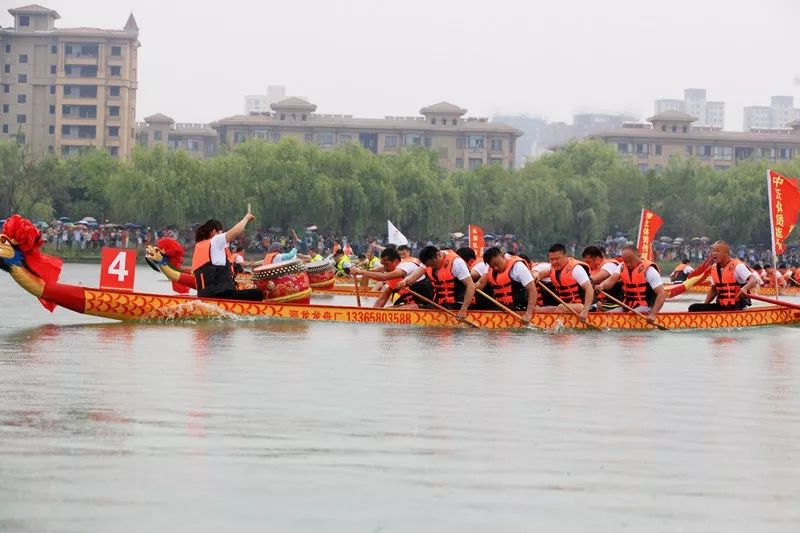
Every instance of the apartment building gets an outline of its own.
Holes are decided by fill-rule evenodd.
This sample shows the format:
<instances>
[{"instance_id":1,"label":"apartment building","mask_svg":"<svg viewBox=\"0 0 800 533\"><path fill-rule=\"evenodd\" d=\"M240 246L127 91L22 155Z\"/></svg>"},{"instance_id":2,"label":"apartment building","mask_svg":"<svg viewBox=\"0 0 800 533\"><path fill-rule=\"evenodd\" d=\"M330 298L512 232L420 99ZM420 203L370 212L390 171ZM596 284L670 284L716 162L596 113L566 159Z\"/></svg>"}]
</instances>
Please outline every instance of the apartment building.
<instances>
[{"instance_id":1,"label":"apartment building","mask_svg":"<svg viewBox=\"0 0 800 533\"><path fill-rule=\"evenodd\" d=\"M789 123L800 118L800 109L794 107L794 100L792 96L771 96L770 106L749 106L744 108L743 123L743 127L744 131L749 131L753 129L778 128L787 128Z\"/></svg>"},{"instance_id":2,"label":"apartment building","mask_svg":"<svg viewBox=\"0 0 800 533\"><path fill-rule=\"evenodd\" d=\"M104 148L114 155L124 158L128 156L134 143L137 76L138 27L132 13L122 29L70 28L56 28L55 23L61 16L55 11L36 4L8 10L14 21L13 27L0 28L0 60L2 64L0 100L0 133L5 137L28 143L34 154L54 153L68 155L86 147Z\"/></svg>"},{"instance_id":3,"label":"apartment building","mask_svg":"<svg viewBox=\"0 0 800 533\"><path fill-rule=\"evenodd\" d=\"M253 138L276 142L285 137L294 137L304 142L313 142L326 149L348 143L358 143L375 154L392 154L416 146L422 146L438 153L440 165L448 169L475 168L484 165L501 165L508 168L514 168L516 139L524 133L513 127L481 117L465 117L467 110L447 102L443 102L422 108L419 116L403 117L389 116L381 119L369 118L356 118L350 115L318 114L316 105L302 98L290 97L270 105L271 111L228 117L209 124L218 132L220 142L232 146Z\"/></svg>"},{"instance_id":4,"label":"apartment building","mask_svg":"<svg viewBox=\"0 0 800 533\"><path fill-rule=\"evenodd\" d=\"M707 89L689 88L684 90L684 96L683 100L675 99L661 99L655 100L655 115L668 111L676 111L688 114L696 118L698 125L724 128L725 110L725 103L717 101L707 101Z\"/></svg>"},{"instance_id":5,"label":"apartment building","mask_svg":"<svg viewBox=\"0 0 800 533\"><path fill-rule=\"evenodd\" d=\"M217 153L218 145L218 136L216 131L207 124L191 123L177 123L170 117L160 113L146 117L142 122L136 124L135 138L138 145L149 148L160 145L172 150L185 150L191 155L197 157L211 157Z\"/></svg>"},{"instance_id":6,"label":"apartment building","mask_svg":"<svg viewBox=\"0 0 800 533\"><path fill-rule=\"evenodd\" d=\"M648 118L649 124L639 123L628 123L621 128L600 133L593 136L615 146L622 156L637 164L643 173L649 170L657 170L667 165L671 156L696 157L701 163L723 171L740 161L748 159L764 159L775 162L791 159L800 154L800 120L792 121L784 131L744 132L723 131L707 126L693 126L696 118L675 110L670 110Z\"/></svg>"}]
</instances>

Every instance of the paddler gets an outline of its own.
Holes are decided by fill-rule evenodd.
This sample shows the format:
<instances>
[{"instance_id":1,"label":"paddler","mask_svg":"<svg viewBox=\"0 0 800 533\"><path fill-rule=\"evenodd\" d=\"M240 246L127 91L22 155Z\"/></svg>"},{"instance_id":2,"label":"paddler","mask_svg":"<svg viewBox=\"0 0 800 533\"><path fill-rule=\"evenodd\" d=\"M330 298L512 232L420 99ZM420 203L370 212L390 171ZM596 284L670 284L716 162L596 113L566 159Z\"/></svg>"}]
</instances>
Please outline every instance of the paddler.
<instances>
[{"instance_id":1,"label":"paddler","mask_svg":"<svg viewBox=\"0 0 800 533\"><path fill-rule=\"evenodd\" d=\"M413 257L410 247L407 245L400 245L396 247L400 256L403 261L410 261L415 262L419 267L421 264L417 258Z\"/></svg>"},{"instance_id":2,"label":"paddler","mask_svg":"<svg viewBox=\"0 0 800 533\"><path fill-rule=\"evenodd\" d=\"M246 262L244 251L244 247L238 245L233 253L233 264L235 273L243 273Z\"/></svg>"},{"instance_id":3,"label":"paddler","mask_svg":"<svg viewBox=\"0 0 800 533\"><path fill-rule=\"evenodd\" d=\"M626 245L622 250L622 264L619 272L597 286L598 290L608 291L619 279L622 283L623 295L622 301L629 307L636 311L647 315L647 321L652 324L657 323L657 315L666 300L667 295L656 263L641 259L638 249L632 245ZM621 307L610 312L624 312L625 308Z\"/></svg>"},{"instance_id":4,"label":"paddler","mask_svg":"<svg viewBox=\"0 0 800 533\"><path fill-rule=\"evenodd\" d=\"M456 250L456 254L464 260L470 270L471 277L476 284L480 281L483 276L489 272L490 268L483 260L483 258L478 259L474 249L467 247L462 247ZM481 294L476 294L474 300L470 305L470 309L481 310L495 310L498 308L491 301ZM492 295L492 289L491 285L487 284L481 290L490 296Z\"/></svg>"},{"instance_id":5,"label":"paddler","mask_svg":"<svg viewBox=\"0 0 800 533\"><path fill-rule=\"evenodd\" d=\"M582 253L582 259L589 266L590 272L590 278L595 289L597 299L596 310L601 311L609 311L617 308L620 306L597 291L597 286L614 275L619 275L621 263L615 259L610 259L605 257L604 250L596 246L587 246ZM619 300L623 299L622 283L618 280L607 292L613 297Z\"/></svg>"},{"instance_id":6,"label":"paddler","mask_svg":"<svg viewBox=\"0 0 800 533\"><path fill-rule=\"evenodd\" d=\"M541 264L534 268L534 276L540 282L546 278L549 279L557 296L568 306L579 313L580 320L585 324L588 320L588 314L594 300L594 291L589 274L590 270L588 265L567 255L566 247L562 244L553 244L548 251L549 265ZM537 309L537 312L563 312L567 311L562 304L550 306L546 305Z\"/></svg>"},{"instance_id":7,"label":"paddler","mask_svg":"<svg viewBox=\"0 0 800 533\"><path fill-rule=\"evenodd\" d=\"M192 262L192 271L195 277L198 297L234 299L238 300L259 301L264 299L264 293L259 289L253 289L235 290L235 275L232 261L233 256L227 244L244 233L247 224L255 218L249 210L241 221L225 232L222 225L218 220L210 219L197 228L195 236L196 242Z\"/></svg>"},{"instance_id":8,"label":"paddler","mask_svg":"<svg viewBox=\"0 0 800 533\"><path fill-rule=\"evenodd\" d=\"M349 257L342 251L344 250L338 249L333 255L333 260L337 275L338 276L342 277L350 275L350 270L353 265L352 264Z\"/></svg>"},{"instance_id":9,"label":"paddler","mask_svg":"<svg viewBox=\"0 0 800 533\"><path fill-rule=\"evenodd\" d=\"M430 245L420 249L419 260L423 265L398 284L397 288L401 289L414 283L424 275L430 278L434 288L434 301L438 304L449 309L455 310L459 319L466 318L467 311L475 293L475 286L466 262L462 259L452 250L440 250L434 246Z\"/></svg>"},{"instance_id":10,"label":"paddler","mask_svg":"<svg viewBox=\"0 0 800 533\"><path fill-rule=\"evenodd\" d=\"M526 311L522 316L524 323L529 323L537 303L537 296L536 285L529 267L521 257L504 254L499 247L490 247L483 254L483 262L488 265L490 269L477 284L477 288L481 289L488 284L492 289L493 298L510 309L517 311Z\"/></svg>"},{"instance_id":11,"label":"paddler","mask_svg":"<svg viewBox=\"0 0 800 533\"><path fill-rule=\"evenodd\" d=\"M366 270L380 270L382 263L380 259L375 256L373 248L370 246L367 250L365 254L359 256L359 268Z\"/></svg>"},{"instance_id":12,"label":"paddler","mask_svg":"<svg viewBox=\"0 0 800 533\"><path fill-rule=\"evenodd\" d=\"M669 276L669 279L674 283L681 283L685 281L694 270L690 263L691 263L688 258L684 258L681 263L678 264Z\"/></svg>"},{"instance_id":13,"label":"paddler","mask_svg":"<svg viewBox=\"0 0 800 533\"><path fill-rule=\"evenodd\" d=\"M419 268L416 263L402 259L396 248L392 247L382 249L379 260L384 272L376 271L371 271L356 267L349 268L352 275L360 275L368 279L385 282L380 296L373 307L384 307L390 299L395 292L399 296L394 302L394 306L420 306L425 307L424 301L419 300L404 288L399 290L397 287L403 279L412 274ZM413 291L431 300L434 298L434 291L430 279L423 275L409 287Z\"/></svg>"},{"instance_id":14,"label":"paddler","mask_svg":"<svg viewBox=\"0 0 800 533\"><path fill-rule=\"evenodd\" d=\"M777 281L777 286L781 288L786 286L786 282L782 274L778 271L771 265L767 264L764 268L764 273L762 277L762 280L765 287L776 287L776 279Z\"/></svg>"},{"instance_id":15,"label":"paddler","mask_svg":"<svg viewBox=\"0 0 800 533\"><path fill-rule=\"evenodd\" d=\"M738 259L731 257L729 244L724 241L718 241L712 245L711 251L714 262L711 268L711 287L706 295L705 302L701 304L697 303L689 306L689 312L724 311L742 310L750 304L747 294L759 283L758 276L748 268L746 264Z\"/></svg>"}]
</instances>

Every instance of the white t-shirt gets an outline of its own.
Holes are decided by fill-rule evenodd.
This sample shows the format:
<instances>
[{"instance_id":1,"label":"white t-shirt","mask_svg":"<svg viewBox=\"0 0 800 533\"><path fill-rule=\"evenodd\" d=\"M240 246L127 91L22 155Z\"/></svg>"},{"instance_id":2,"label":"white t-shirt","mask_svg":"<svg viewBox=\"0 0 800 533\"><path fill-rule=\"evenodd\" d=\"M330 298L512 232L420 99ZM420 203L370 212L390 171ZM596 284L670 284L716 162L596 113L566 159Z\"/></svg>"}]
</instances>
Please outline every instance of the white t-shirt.
<instances>
[{"instance_id":1,"label":"white t-shirt","mask_svg":"<svg viewBox=\"0 0 800 533\"><path fill-rule=\"evenodd\" d=\"M663 281L659 273L655 268L651 266L645 272L645 277L647 282L651 288L655 289L663 285Z\"/></svg>"},{"instance_id":2,"label":"white t-shirt","mask_svg":"<svg viewBox=\"0 0 800 533\"><path fill-rule=\"evenodd\" d=\"M601 270L605 271L610 275L616 274L620 273L621 268L619 263L607 262L601 266Z\"/></svg>"},{"instance_id":3,"label":"white t-shirt","mask_svg":"<svg viewBox=\"0 0 800 533\"><path fill-rule=\"evenodd\" d=\"M688 277L694 270L694 268L689 265L686 265L683 271Z\"/></svg>"},{"instance_id":4,"label":"white t-shirt","mask_svg":"<svg viewBox=\"0 0 800 533\"><path fill-rule=\"evenodd\" d=\"M465 261L459 257L453 261L451 271L455 278L462 281L466 279L471 277L470 271Z\"/></svg>"},{"instance_id":5,"label":"white t-shirt","mask_svg":"<svg viewBox=\"0 0 800 533\"><path fill-rule=\"evenodd\" d=\"M539 274L543 274L539 277L542 282L550 280L549 273L551 269L551 265L548 263L539 263L533 267L532 272Z\"/></svg>"},{"instance_id":6,"label":"white t-shirt","mask_svg":"<svg viewBox=\"0 0 800 533\"><path fill-rule=\"evenodd\" d=\"M405 276L404 277L409 275L417 271L420 267L414 263L409 261L401 261L396 268L404 272ZM423 274L418 281L424 280L427 277Z\"/></svg>"},{"instance_id":7,"label":"white t-shirt","mask_svg":"<svg viewBox=\"0 0 800 533\"><path fill-rule=\"evenodd\" d=\"M749 277L754 276L760 281L760 276L756 273L751 271L744 263L739 263L734 270L734 278L738 284L746 284ZM714 281L711 277L711 284L714 285ZM716 268L715 264L712 268Z\"/></svg>"},{"instance_id":8,"label":"white t-shirt","mask_svg":"<svg viewBox=\"0 0 800 533\"><path fill-rule=\"evenodd\" d=\"M216 266L225 266L226 262L226 255L225 251L228 246L225 235L225 233L219 233L210 239L210 251L211 263Z\"/></svg>"},{"instance_id":9,"label":"white t-shirt","mask_svg":"<svg viewBox=\"0 0 800 533\"><path fill-rule=\"evenodd\" d=\"M509 274L510 279L521 284L525 287L534 281L530 270L526 267L525 263L520 261L514 264Z\"/></svg>"},{"instance_id":10,"label":"white t-shirt","mask_svg":"<svg viewBox=\"0 0 800 533\"><path fill-rule=\"evenodd\" d=\"M245 260L243 256L237 254L235 257L235 261L237 264L241 264L244 263Z\"/></svg>"},{"instance_id":11,"label":"white t-shirt","mask_svg":"<svg viewBox=\"0 0 800 533\"><path fill-rule=\"evenodd\" d=\"M485 262L481 261L476 263L475 264L472 268L474 271L478 273L481 277L485 275L489 270L490 267L485 263Z\"/></svg>"}]
</instances>

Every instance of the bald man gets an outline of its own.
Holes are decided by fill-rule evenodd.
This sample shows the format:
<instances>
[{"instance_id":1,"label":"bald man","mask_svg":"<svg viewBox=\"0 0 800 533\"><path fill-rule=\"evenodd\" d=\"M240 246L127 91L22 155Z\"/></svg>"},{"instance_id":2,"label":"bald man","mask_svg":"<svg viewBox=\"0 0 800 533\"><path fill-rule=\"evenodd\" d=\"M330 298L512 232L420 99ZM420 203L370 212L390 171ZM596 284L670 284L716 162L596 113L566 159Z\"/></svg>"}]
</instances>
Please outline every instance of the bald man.
<instances>
[{"instance_id":1,"label":"bald man","mask_svg":"<svg viewBox=\"0 0 800 533\"><path fill-rule=\"evenodd\" d=\"M689 308L689 312L718 311L728 311L741 310L751 304L746 295L758 284L758 277L741 261L731 257L729 244L724 241L717 241L711 248L712 256L715 262L712 266L711 271L712 285L703 304L692 304Z\"/></svg>"}]
</instances>

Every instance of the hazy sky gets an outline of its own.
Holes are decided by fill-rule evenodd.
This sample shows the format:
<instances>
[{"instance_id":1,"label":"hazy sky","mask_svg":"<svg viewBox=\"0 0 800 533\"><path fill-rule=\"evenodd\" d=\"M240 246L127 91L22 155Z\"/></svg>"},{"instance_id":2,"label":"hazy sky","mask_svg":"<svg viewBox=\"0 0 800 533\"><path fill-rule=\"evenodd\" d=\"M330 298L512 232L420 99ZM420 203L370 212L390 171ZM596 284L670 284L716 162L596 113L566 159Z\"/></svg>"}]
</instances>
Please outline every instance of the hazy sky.
<instances>
[{"instance_id":1,"label":"hazy sky","mask_svg":"<svg viewBox=\"0 0 800 533\"><path fill-rule=\"evenodd\" d=\"M407 0L403 2L314 0L298 1L233 0L222 2L175 0L41 0L42 4L60 12L59 27L88 26L121 29L132 10L140 28L138 118L161 111L182 122L207 121L243 112L244 94L264 94L268 84L286 85L288 93L308 96L322 113L345 113L359 116L414 115L424 105L446 100L468 108L470 115L489 115L499 112L522 112L568 122L575 111L628 111L642 118L652 115L654 98L681 98L685 87L706 87L709 99L726 101L726 129L740 129L743 105L768 105L771 94L792 94L800 108L800 66L797 43L800 3L795 0L744 0L582 1L480 1ZM25 5L27 1L2 0L3 7ZM9 27L12 18L3 9L0 24Z\"/></svg>"}]
</instances>

